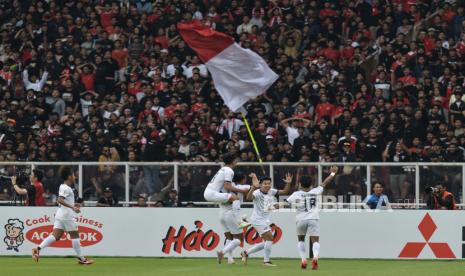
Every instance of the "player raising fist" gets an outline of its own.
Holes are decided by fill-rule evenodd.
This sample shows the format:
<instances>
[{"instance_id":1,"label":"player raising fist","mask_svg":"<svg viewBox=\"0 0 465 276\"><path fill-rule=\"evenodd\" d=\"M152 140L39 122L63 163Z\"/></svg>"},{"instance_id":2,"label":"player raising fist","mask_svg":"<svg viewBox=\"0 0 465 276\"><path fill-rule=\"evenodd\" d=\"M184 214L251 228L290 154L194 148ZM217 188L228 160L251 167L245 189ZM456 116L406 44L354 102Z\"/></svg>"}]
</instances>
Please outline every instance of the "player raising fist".
<instances>
[{"instance_id":1,"label":"player raising fist","mask_svg":"<svg viewBox=\"0 0 465 276\"><path fill-rule=\"evenodd\" d=\"M263 177L259 180L257 179L256 175L252 174L252 187L247 196L247 200L253 200L253 212L251 218L251 223L262 238L263 242L254 246L248 250L245 250L241 253L243 262L246 264L249 255L264 249L264 266L276 266L270 260L273 238L270 225L271 223L271 212L273 205L275 195L285 195L289 193L293 179L292 175L288 173L284 179L285 185L284 189L280 190L272 188L271 178L267 176Z\"/></svg>"},{"instance_id":2,"label":"player raising fist","mask_svg":"<svg viewBox=\"0 0 465 276\"><path fill-rule=\"evenodd\" d=\"M319 238L319 209L318 196L322 194L324 187L330 183L334 178L338 170L336 166L330 167L330 174L318 187L312 187L312 181L310 176L302 176L300 180L300 190L295 192L289 197L285 201L284 205L290 205L295 208L297 212L296 219L298 246L297 246L301 260L301 268L304 269L307 267L306 251L305 246L305 238L308 233L313 244L312 248L313 252L312 269L314 270L318 269L318 258L320 249Z\"/></svg>"}]
</instances>

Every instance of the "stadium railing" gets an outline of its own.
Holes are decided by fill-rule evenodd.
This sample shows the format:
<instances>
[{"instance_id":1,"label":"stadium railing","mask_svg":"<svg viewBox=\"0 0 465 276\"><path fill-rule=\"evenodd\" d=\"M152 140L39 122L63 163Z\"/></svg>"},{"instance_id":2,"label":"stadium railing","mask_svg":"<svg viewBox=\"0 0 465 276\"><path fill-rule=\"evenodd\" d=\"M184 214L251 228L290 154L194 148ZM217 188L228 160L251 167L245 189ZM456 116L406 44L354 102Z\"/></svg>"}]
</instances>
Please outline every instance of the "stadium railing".
<instances>
[{"instance_id":1,"label":"stadium railing","mask_svg":"<svg viewBox=\"0 0 465 276\"><path fill-rule=\"evenodd\" d=\"M164 201L171 190L177 190L180 201L186 204L191 201L194 205L205 206L211 205L203 200L203 190L215 173L221 167L221 163L209 162L0 162L0 205L20 205L22 201L13 194L9 180L12 175L22 176L23 186L27 180L27 175L33 167L43 170L45 174L43 182L52 198L61 183L58 173L60 166L66 165L74 167L77 178L77 191L87 207L95 205L104 187L110 187L122 206L130 206L136 203L138 195L143 194L147 195L150 202ZM340 167L340 172L333 183L326 190L325 195L336 197L339 208L351 208L348 206L361 206L366 198L371 194L373 182L380 181L384 184L393 208L418 209L426 206L425 199L427 195L423 190L427 187L443 183L455 196L459 208L465 208L465 163L310 163L299 162L295 163L240 163L236 170L236 174L248 174L253 171L258 175L270 175L276 188L282 187L282 179L286 173L290 172L297 178L301 175L311 175L314 181L320 183L329 173L329 167L335 165Z\"/></svg>"}]
</instances>

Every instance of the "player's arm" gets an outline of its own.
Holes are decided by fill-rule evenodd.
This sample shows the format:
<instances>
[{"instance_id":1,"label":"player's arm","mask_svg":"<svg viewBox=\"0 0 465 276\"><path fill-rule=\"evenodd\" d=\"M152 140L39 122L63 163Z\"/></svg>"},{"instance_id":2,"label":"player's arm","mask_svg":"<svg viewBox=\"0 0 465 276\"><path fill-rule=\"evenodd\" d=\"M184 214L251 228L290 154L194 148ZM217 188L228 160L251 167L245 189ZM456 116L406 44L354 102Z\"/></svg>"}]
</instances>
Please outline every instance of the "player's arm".
<instances>
[{"instance_id":1,"label":"player's arm","mask_svg":"<svg viewBox=\"0 0 465 276\"><path fill-rule=\"evenodd\" d=\"M245 191L242 189L237 188L232 185L232 182L228 181L225 181L223 186L225 190L230 191L228 192L242 193Z\"/></svg>"},{"instance_id":2,"label":"player's arm","mask_svg":"<svg viewBox=\"0 0 465 276\"><path fill-rule=\"evenodd\" d=\"M289 194L290 190L291 190L291 186L293 178L292 174L288 173L287 173L284 179L282 179L285 183L285 187L277 192L278 195L285 195Z\"/></svg>"},{"instance_id":3,"label":"player's arm","mask_svg":"<svg viewBox=\"0 0 465 276\"><path fill-rule=\"evenodd\" d=\"M259 188L259 181L255 173L252 173L249 175L252 179L252 185L247 194L246 199L250 201L251 200L253 200L253 192L257 189Z\"/></svg>"},{"instance_id":4,"label":"player's arm","mask_svg":"<svg viewBox=\"0 0 465 276\"><path fill-rule=\"evenodd\" d=\"M332 182L335 177L335 176L338 171L338 167L336 166L332 166L330 169L330 175L319 185L322 186L324 188L329 184Z\"/></svg>"},{"instance_id":5,"label":"player's arm","mask_svg":"<svg viewBox=\"0 0 465 276\"><path fill-rule=\"evenodd\" d=\"M12 184L15 191L18 195L27 195L27 190L18 186L16 182L17 178L16 176L12 176L11 179Z\"/></svg>"},{"instance_id":6,"label":"player's arm","mask_svg":"<svg viewBox=\"0 0 465 276\"><path fill-rule=\"evenodd\" d=\"M65 198L63 196L59 196L57 200L57 203L65 207L72 209L77 213L80 213L80 207L78 206L73 206L65 202Z\"/></svg>"}]
</instances>

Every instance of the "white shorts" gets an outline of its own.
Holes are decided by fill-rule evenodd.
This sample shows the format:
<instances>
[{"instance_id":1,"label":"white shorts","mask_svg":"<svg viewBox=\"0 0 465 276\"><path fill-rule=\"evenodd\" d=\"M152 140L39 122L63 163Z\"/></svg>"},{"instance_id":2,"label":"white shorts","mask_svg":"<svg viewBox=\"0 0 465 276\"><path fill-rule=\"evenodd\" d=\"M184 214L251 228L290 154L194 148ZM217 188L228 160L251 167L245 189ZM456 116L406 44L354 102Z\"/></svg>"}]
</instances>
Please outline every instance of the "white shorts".
<instances>
[{"instance_id":1,"label":"white shorts","mask_svg":"<svg viewBox=\"0 0 465 276\"><path fill-rule=\"evenodd\" d=\"M63 220L55 219L54 224L54 229L59 229L63 230L67 232L73 231L77 231L78 230L78 226L75 220Z\"/></svg>"},{"instance_id":2,"label":"white shorts","mask_svg":"<svg viewBox=\"0 0 465 276\"><path fill-rule=\"evenodd\" d=\"M229 212L225 212L220 215L220 222L225 233L229 232L234 235L241 234L243 231L239 226L240 221L238 220L238 216L232 212L230 210Z\"/></svg>"},{"instance_id":3,"label":"white shorts","mask_svg":"<svg viewBox=\"0 0 465 276\"><path fill-rule=\"evenodd\" d=\"M229 201L229 198L232 196L228 193L223 193L219 192L209 189L205 189L204 193L204 197L206 201L210 202L225 203Z\"/></svg>"},{"instance_id":4,"label":"white shorts","mask_svg":"<svg viewBox=\"0 0 465 276\"><path fill-rule=\"evenodd\" d=\"M308 220L304 220L298 221L296 223L296 229L297 235L302 236L307 235L307 233L311 236L319 236L320 231L319 226L319 220L311 219L306 219Z\"/></svg>"},{"instance_id":5,"label":"white shorts","mask_svg":"<svg viewBox=\"0 0 465 276\"><path fill-rule=\"evenodd\" d=\"M261 236L265 233L269 231L271 231L271 226L270 228L271 223L270 221L252 220L251 223L252 227L253 226L260 236Z\"/></svg>"}]
</instances>

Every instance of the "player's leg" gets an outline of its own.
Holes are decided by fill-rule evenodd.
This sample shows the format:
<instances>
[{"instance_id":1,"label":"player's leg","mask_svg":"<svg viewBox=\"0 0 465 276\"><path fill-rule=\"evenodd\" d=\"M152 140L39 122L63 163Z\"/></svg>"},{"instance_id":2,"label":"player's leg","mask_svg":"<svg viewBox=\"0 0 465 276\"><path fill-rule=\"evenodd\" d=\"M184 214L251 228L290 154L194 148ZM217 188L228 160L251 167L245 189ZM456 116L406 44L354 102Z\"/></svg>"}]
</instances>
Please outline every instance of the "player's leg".
<instances>
[{"instance_id":1,"label":"player's leg","mask_svg":"<svg viewBox=\"0 0 465 276\"><path fill-rule=\"evenodd\" d=\"M94 261L90 259L85 258L82 254L81 246L80 244L80 240L77 223L73 220L69 220L71 221L66 221L65 226L66 230L71 238L72 246L78 258L78 264L89 265L95 262Z\"/></svg>"},{"instance_id":2,"label":"player's leg","mask_svg":"<svg viewBox=\"0 0 465 276\"><path fill-rule=\"evenodd\" d=\"M267 266L275 266L270 260L271 251L273 242L273 236L271 230L270 228L270 230L262 234L262 238L264 241L264 265Z\"/></svg>"},{"instance_id":3,"label":"player's leg","mask_svg":"<svg viewBox=\"0 0 465 276\"><path fill-rule=\"evenodd\" d=\"M256 244L252 247L249 249L245 250L241 252L242 260L246 266L247 264L249 255L260 251L264 249L265 244L264 241L262 243ZM272 229L265 223L258 221L252 221L252 226L258 233L261 236L266 232Z\"/></svg>"},{"instance_id":4,"label":"player's leg","mask_svg":"<svg viewBox=\"0 0 465 276\"><path fill-rule=\"evenodd\" d=\"M225 241L224 246L222 250L217 251L217 255L218 263L221 264L223 258L225 253L226 248L227 248L232 241L233 240L233 236L232 235L229 231L224 218L223 216L220 221L225 231L224 236L225 234ZM228 256L228 263L229 261L229 254Z\"/></svg>"},{"instance_id":5,"label":"player's leg","mask_svg":"<svg viewBox=\"0 0 465 276\"><path fill-rule=\"evenodd\" d=\"M317 236L310 236L313 246L312 247L313 255L312 264L312 268L313 270L317 270L318 268L318 258L320 250L319 237Z\"/></svg>"},{"instance_id":6,"label":"player's leg","mask_svg":"<svg viewBox=\"0 0 465 276\"><path fill-rule=\"evenodd\" d=\"M305 235L298 235L298 242L297 247L299 254L301 258L301 267L302 269L306 269L307 265L306 253L305 242Z\"/></svg>"},{"instance_id":7,"label":"player's leg","mask_svg":"<svg viewBox=\"0 0 465 276\"><path fill-rule=\"evenodd\" d=\"M211 202L222 203L229 202L233 203L234 201L239 199L239 197L235 195L227 193L223 193L208 189L205 189L204 193L204 197L206 201Z\"/></svg>"},{"instance_id":8,"label":"player's leg","mask_svg":"<svg viewBox=\"0 0 465 276\"><path fill-rule=\"evenodd\" d=\"M312 249L313 253L312 268L314 270L318 269L318 261L320 250L319 237L320 233L319 228L319 221L317 220L309 220L309 233L312 244L313 244Z\"/></svg>"},{"instance_id":9,"label":"player's leg","mask_svg":"<svg viewBox=\"0 0 465 276\"><path fill-rule=\"evenodd\" d=\"M296 232L298 240L297 247L299 254L301 258L301 267L302 269L306 269L307 265L306 251L305 244L305 237L307 232L308 226L307 224L308 220L303 220L305 221L298 221L296 224Z\"/></svg>"},{"instance_id":10,"label":"player's leg","mask_svg":"<svg viewBox=\"0 0 465 276\"><path fill-rule=\"evenodd\" d=\"M38 262L40 257L40 251L44 249L52 244L57 241L61 239L61 238L64 233L64 227L61 221L56 220L55 219L53 232L46 238L45 238L39 246L32 249L32 259L36 262Z\"/></svg>"},{"instance_id":11,"label":"player's leg","mask_svg":"<svg viewBox=\"0 0 465 276\"><path fill-rule=\"evenodd\" d=\"M232 256L234 249L238 247L241 243L242 237L242 230L237 224L237 220L235 212L234 211L226 214L223 218L222 223L224 223L224 226L228 229L231 236L230 237L231 240L224 248L219 254L227 254L228 256L228 263L234 263Z\"/></svg>"}]
</instances>

